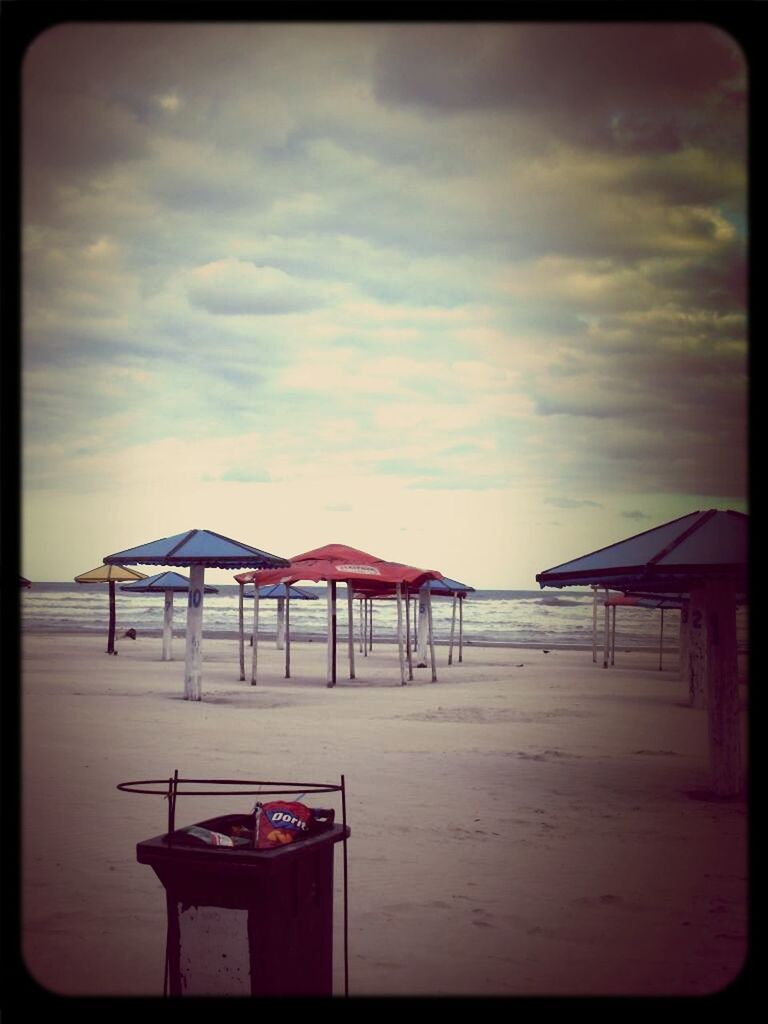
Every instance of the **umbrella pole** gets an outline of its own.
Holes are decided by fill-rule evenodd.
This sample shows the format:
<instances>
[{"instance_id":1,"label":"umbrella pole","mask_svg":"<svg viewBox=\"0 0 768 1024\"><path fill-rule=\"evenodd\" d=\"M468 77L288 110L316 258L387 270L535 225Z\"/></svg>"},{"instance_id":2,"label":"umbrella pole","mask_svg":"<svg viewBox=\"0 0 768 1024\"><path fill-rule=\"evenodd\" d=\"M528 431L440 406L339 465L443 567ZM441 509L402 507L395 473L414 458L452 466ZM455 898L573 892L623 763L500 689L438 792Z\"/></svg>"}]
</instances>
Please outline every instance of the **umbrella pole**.
<instances>
[{"instance_id":1,"label":"umbrella pole","mask_svg":"<svg viewBox=\"0 0 768 1024\"><path fill-rule=\"evenodd\" d=\"M598 632L597 620L598 610L598 587L594 585L593 590L593 661L597 664Z\"/></svg>"},{"instance_id":2,"label":"umbrella pole","mask_svg":"<svg viewBox=\"0 0 768 1024\"><path fill-rule=\"evenodd\" d=\"M290 598L288 597L285 604L285 678L290 678Z\"/></svg>"},{"instance_id":3,"label":"umbrella pole","mask_svg":"<svg viewBox=\"0 0 768 1024\"><path fill-rule=\"evenodd\" d=\"M252 656L251 679L251 685L257 685L258 636L259 622L259 610L260 598L258 582L254 580L254 611L252 641Z\"/></svg>"},{"instance_id":4,"label":"umbrella pole","mask_svg":"<svg viewBox=\"0 0 768 1024\"><path fill-rule=\"evenodd\" d=\"M604 633L604 654L603 667L607 669L608 665L610 640L610 625L609 621L610 607L608 603L608 588L605 588L605 595L604 604L605 610Z\"/></svg>"},{"instance_id":5,"label":"umbrella pole","mask_svg":"<svg viewBox=\"0 0 768 1024\"><path fill-rule=\"evenodd\" d=\"M240 670L240 680L245 681L245 665L244 642L244 583L240 582L239 585L239 648Z\"/></svg>"},{"instance_id":6,"label":"umbrella pole","mask_svg":"<svg viewBox=\"0 0 768 1024\"><path fill-rule=\"evenodd\" d=\"M706 621L705 630L705 668L708 690L707 711L709 732L710 761L715 795L721 797L737 796L742 793L744 784L741 752L742 732L738 679L735 585L731 580L705 580L702 594Z\"/></svg>"},{"instance_id":7,"label":"umbrella pole","mask_svg":"<svg viewBox=\"0 0 768 1024\"><path fill-rule=\"evenodd\" d=\"M369 628L368 647L370 653L373 649L373 615L374 609L372 596L368 599L369 609Z\"/></svg>"},{"instance_id":8,"label":"umbrella pole","mask_svg":"<svg viewBox=\"0 0 768 1024\"><path fill-rule=\"evenodd\" d=\"M611 665L615 665L615 654L616 632L616 607L614 604L612 607L611 642Z\"/></svg>"},{"instance_id":9,"label":"umbrella pole","mask_svg":"<svg viewBox=\"0 0 768 1024\"><path fill-rule=\"evenodd\" d=\"M401 686L406 685L405 679L404 666L403 635L402 624L402 616L403 612L402 603L402 586L399 581L396 585L397 615L397 637Z\"/></svg>"},{"instance_id":10,"label":"umbrella pole","mask_svg":"<svg viewBox=\"0 0 768 1024\"><path fill-rule=\"evenodd\" d=\"M452 605L452 615L449 650L448 665L452 665L453 655L454 636L456 617L456 609L457 597L454 593Z\"/></svg>"},{"instance_id":11,"label":"umbrella pole","mask_svg":"<svg viewBox=\"0 0 768 1024\"><path fill-rule=\"evenodd\" d=\"M277 598L277 614L276 637L276 648L281 651L284 646L285 620L285 598Z\"/></svg>"},{"instance_id":12,"label":"umbrella pole","mask_svg":"<svg viewBox=\"0 0 768 1024\"><path fill-rule=\"evenodd\" d=\"M164 617L163 626L162 661L172 661L172 633L173 611L173 590L166 590L164 596Z\"/></svg>"},{"instance_id":13,"label":"umbrella pole","mask_svg":"<svg viewBox=\"0 0 768 1024\"><path fill-rule=\"evenodd\" d=\"M114 647L116 613L115 612L115 580L109 580L109 616L108 639L108 644L106 653L111 654L116 654Z\"/></svg>"},{"instance_id":14,"label":"umbrella pole","mask_svg":"<svg viewBox=\"0 0 768 1024\"><path fill-rule=\"evenodd\" d=\"M354 642L353 602L352 585L348 581L347 586L347 601L348 623L348 645L349 667L349 679L355 679Z\"/></svg>"},{"instance_id":15,"label":"umbrella pole","mask_svg":"<svg viewBox=\"0 0 768 1024\"><path fill-rule=\"evenodd\" d=\"M664 609L662 606L661 611L660 636L659 643L659 671L662 670L663 648L664 615Z\"/></svg>"},{"instance_id":16,"label":"umbrella pole","mask_svg":"<svg viewBox=\"0 0 768 1024\"><path fill-rule=\"evenodd\" d=\"M327 666L327 687L332 688L335 684L335 585L332 581L328 581L326 589L327 607L327 645L326 650L327 656L326 660Z\"/></svg>"},{"instance_id":17,"label":"umbrella pole","mask_svg":"<svg viewBox=\"0 0 768 1024\"><path fill-rule=\"evenodd\" d=\"M204 566L198 563L190 565L190 581L188 597L185 675L185 700L201 700L202 656L202 625L204 582Z\"/></svg>"},{"instance_id":18,"label":"umbrella pole","mask_svg":"<svg viewBox=\"0 0 768 1024\"><path fill-rule=\"evenodd\" d=\"M413 671L412 656L410 634L410 590L406 587L405 601L406 599L406 613L405 617L406 625L406 644L408 668L408 675L409 681L413 679Z\"/></svg>"},{"instance_id":19,"label":"umbrella pole","mask_svg":"<svg viewBox=\"0 0 768 1024\"><path fill-rule=\"evenodd\" d=\"M458 659L460 664L462 661L463 637L463 597L459 596L459 655Z\"/></svg>"},{"instance_id":20,"label":"umbrella pole","mask_svg":"<svg viewBox=\"0 0 768 1024\"><path fill-rule=\"evenodd\" d=\"M359 653L363 652L364 621L363 608L363 600L361 597L359 600Z\"/></svg>"},{"instance_id":21,"label":"umbrella pole","mask_svg":"<svg viewBox=\"0 0 768 1024\"><path fill-rule=\"evenodd\" d=\"M431 589L427 586L425 591L426 593L426 599L428 630L428 634L431 662L431 675L432 681L436 681L437 679L434 647L433 626L432 606L431 597Z\"/></svg>"}]
</instances>

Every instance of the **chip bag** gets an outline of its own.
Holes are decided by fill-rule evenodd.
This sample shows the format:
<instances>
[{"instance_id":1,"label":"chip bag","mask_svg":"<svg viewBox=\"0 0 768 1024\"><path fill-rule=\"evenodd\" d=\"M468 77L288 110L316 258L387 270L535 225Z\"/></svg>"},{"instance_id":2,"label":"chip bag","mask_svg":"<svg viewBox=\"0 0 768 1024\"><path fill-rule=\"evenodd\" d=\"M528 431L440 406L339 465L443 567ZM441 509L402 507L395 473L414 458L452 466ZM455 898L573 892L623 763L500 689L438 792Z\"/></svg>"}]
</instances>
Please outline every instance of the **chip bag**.
<instances>
[{"instance_id":1,"label":"chip bag","mask_svg":"<svg viewBox=\"0 0 768 1024\"><path fill-rule=\"evenodd\" d=\"M298 802L273 801L265 804L257 803L255 808L256 820L256 849L268 849L278 847L306 838L333 825L334 813L332 809L315 809Z\"/></svg>"}]
</instances>

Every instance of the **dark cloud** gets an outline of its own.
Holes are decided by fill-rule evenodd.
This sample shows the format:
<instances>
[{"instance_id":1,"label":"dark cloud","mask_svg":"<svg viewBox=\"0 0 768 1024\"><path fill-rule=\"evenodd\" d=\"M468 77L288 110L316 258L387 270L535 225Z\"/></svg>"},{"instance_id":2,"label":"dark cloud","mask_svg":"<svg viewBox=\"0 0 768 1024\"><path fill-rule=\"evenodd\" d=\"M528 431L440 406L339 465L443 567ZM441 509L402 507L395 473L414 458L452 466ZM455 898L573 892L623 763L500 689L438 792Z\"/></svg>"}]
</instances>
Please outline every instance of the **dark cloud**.
<instances>
[{"instance_id":1,"label":"dark cloud","mask_svg":"<svg viewBox=\"0 0 768 1024\"><path fill-rule=\"evenodd\" d=\"M420 106L447 113L493 108L519 112L541 119L561 136L576 142L661 152L677 149L690 139L705 145L711 140L709 124L700 112L716 107L726 122L736 110L738 119L743 93L744 61L736 44L725 32L705 24L646 23L554 24L412 26L395 29L379 53L375 89L381 101Z\"/></svg>"},{"instance_id":2,"label":"dark cloud","mask_svg":"<svg viewBox=\"0 0 768 1024\"><path fill-rule=\"evenodd\" d=\"M547 498L543 499L543 504L551 505L560 508L570 509L584 507L591 507L600 508L604 506L597 502L590 500L583 500L564 498Z\"/></svg>"}]
</instances>

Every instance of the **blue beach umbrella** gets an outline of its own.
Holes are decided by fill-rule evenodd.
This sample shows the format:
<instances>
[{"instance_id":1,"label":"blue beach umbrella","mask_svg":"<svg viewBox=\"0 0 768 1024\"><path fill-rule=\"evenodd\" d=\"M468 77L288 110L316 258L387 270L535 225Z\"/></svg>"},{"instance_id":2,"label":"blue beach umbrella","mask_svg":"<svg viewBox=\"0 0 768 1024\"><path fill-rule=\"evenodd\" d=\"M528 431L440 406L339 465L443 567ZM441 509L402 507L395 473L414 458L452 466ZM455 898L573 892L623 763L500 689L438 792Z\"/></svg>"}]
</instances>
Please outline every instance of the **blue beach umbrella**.
<instances>
[{"instance_id":1,"label":"blue beach umbrella","mask_svg":"<svg viewBox=\"0 0 768 1024\"><path fill-rule=\"evenodd\" d=\"M167 566L186 566L190 568L190 586L188 599L184 693L185 699L202 700L202 621L205 568L236 569L278 568L290 566L288 560L211 531L194 529L186 532L153 541L106 556L105 563L137 564Z\"/></svg>"},{"instance_id":2,"label":"blue beach umbrella","mask_svg":"<svg viewBox=\"0 0 768 1024\"><path fill-rule=\"evenodd\" d=\"M165 597L162 648L162 661L172 661L173 593L188 593L190 588L190 582L188 578L174 572L165 571L151 577L121 586L120 590L132 593L162 593ZM205 594L218 593L218 589L205 584L204 589Z\"/></svg>"}]
</instances>

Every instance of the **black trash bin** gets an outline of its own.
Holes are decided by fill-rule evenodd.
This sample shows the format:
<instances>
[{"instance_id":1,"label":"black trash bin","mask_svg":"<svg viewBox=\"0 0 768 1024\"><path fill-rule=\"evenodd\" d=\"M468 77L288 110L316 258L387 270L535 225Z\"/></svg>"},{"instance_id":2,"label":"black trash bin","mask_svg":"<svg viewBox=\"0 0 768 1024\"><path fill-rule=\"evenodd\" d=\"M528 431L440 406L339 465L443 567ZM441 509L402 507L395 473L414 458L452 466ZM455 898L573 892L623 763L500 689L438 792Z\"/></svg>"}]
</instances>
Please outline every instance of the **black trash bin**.
<instances>
[{"instance_id":1,"label":"black trash bin","mask_svg":"<svg viewBox=\"0 0 768 1024\"><path fill-rule=\"evenodd\" d=\"M351 834L345 821L299 841L270 849L190 845L187 828L174 830L169 807L169 832L137 843L137 862L151 866L165 888L167 909L166 992L172 996L296 996L329 997L333 995L333 942L334 854L336 845ZM196 827L230 835L234 826L252 826L255 816L231 814L196 822ZM345 985L346 990L346 856L344 885ZM179 791L176 777L171 808ZM125 783L118 788L134 787L145 783Z\"/></svg>"}]
</instances>

